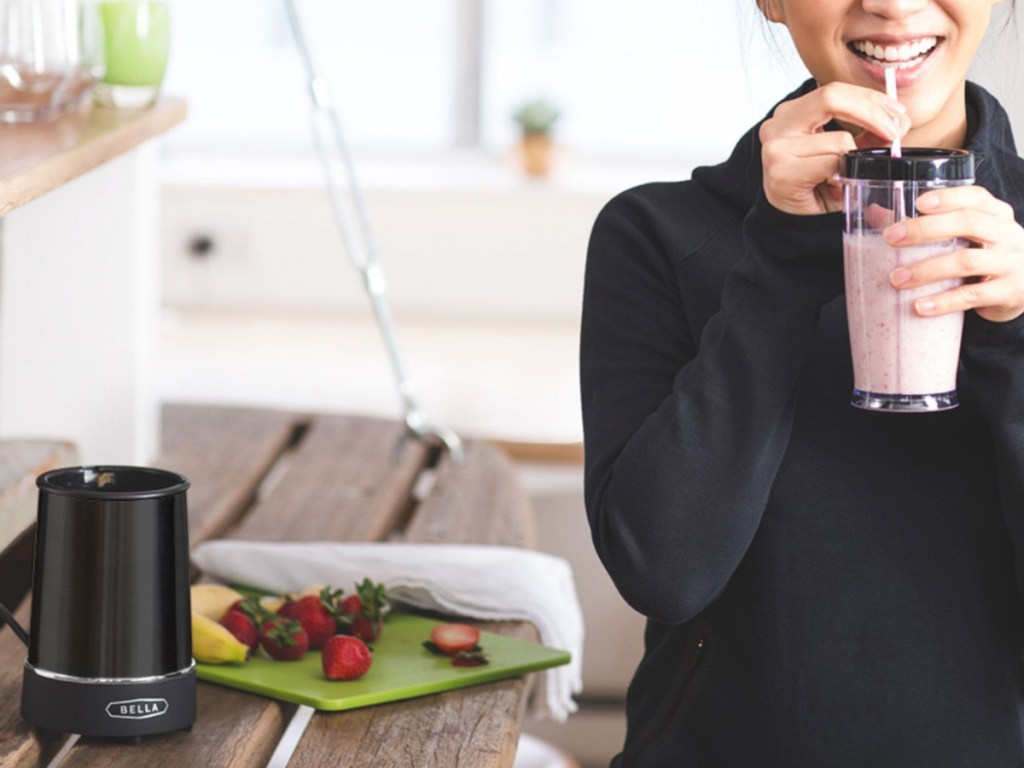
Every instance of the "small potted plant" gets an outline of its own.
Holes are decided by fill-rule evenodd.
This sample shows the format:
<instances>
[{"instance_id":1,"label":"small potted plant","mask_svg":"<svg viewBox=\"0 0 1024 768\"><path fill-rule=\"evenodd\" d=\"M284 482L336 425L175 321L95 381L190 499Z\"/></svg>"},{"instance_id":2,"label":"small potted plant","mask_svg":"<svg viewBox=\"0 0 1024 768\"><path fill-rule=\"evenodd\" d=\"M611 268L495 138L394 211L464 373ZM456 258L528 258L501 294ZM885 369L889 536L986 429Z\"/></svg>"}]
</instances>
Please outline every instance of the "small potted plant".
<instances>
[{"instance_id":1,"label":"small potted plant","mask_svg":"<svg viewBox=\"0 0 1024 768\"><path fill-rule=\"evenodd\" d=\"M552 134L554 126L560 116L559 110L543 98L526 101L513 112L512 119L520 126L522 158L524 170L531 176L544 176L550 171L552 151Z\"/></svg>"}]
</instances>

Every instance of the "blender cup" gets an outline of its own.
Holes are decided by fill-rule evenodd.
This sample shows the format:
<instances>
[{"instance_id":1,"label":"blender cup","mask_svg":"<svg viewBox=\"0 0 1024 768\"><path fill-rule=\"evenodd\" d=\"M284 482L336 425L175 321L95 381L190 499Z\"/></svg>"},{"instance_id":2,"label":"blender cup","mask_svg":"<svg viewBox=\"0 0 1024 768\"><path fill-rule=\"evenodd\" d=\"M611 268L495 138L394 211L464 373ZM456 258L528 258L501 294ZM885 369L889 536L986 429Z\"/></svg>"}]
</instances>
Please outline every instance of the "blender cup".
<instances>
[{"instance_id":1,"label":"blender cup","mask_svg":"<svg viewBox=\"0 0 1024 768\"><path fill-rule=\"evenodd\" d=\"M896 221L917 216L915 202L918 196L932 189L974 183L974 155L966 150L904 148L901 157L893 157L888 147L853 151L844 158L844 260L846 300L854 376L852 405L864 409L898 412L928 412L957 407L956 378L963 321L963 312L931 317L918 316L913 307L914 300L956 287L956 279L905 290L896 290L889 281L889 274L895 268L968 247L967 240L957 239L899 248L886 244L882 230Z\"/></svg>"}]
</instances>

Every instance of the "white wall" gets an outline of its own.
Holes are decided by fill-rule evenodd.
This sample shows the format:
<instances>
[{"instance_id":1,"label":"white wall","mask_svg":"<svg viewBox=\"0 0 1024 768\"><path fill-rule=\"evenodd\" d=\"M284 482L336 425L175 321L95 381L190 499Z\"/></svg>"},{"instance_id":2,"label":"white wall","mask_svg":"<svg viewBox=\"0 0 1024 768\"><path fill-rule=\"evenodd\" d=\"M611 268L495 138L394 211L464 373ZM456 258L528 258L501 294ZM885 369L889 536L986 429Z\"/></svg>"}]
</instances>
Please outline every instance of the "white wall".
<instances>
[{"instance_id":1,"label":"white wall","mask_svg":"<svg viewBox=\"0 0 1024 768\"><path fill-rule=\"evenodd\" d=\"M1013 125L1019 152L1024 144L1024 89L1021 84L1024 73L1024 0L1017 0L1015 9L1009 0L1003 0L995 8L992 25L972 68L971 78L992 91L1007 109Z\"/></svg>"}]
</instances>

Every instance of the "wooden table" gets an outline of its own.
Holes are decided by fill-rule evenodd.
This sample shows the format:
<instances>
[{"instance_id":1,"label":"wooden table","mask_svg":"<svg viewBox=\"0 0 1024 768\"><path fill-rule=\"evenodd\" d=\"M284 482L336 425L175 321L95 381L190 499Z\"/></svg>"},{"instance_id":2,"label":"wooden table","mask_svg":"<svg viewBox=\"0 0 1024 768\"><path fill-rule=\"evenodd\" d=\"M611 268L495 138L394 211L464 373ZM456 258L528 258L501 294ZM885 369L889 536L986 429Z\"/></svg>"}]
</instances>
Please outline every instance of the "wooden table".
<instances>
[{"instance_id":1,"label":"wooden table","mask_svg":"<svg viewBox=\"0 0 1024 768\"><path fill-rule=\"evenodd\" d=\"M456 465L433 449L406 438L399 422L364 417L308 415L273 411L175 405L163 411L163 453L155 465L182 472L193 481L189 494L190 534L193 544L212 538L479 543L532 547L536 541L530 502L505 455L487 443L469 441L463 464ZM307 766L483 768L512 765L530 680L523 677L344 713L314 713L288 765L292 768ZM297 708L293 705L210 684L199 683L198 718L193 731L147 737L141 745L124 745L94 740L40 735L21 721L19 710L21 668L26 652L9 629L0 630L0 764L6 768L43 767L56 755L62 768L154 765L253 768L267 764ZM532 625L511 622L488 625L488 629L536 641ZM27 603L20 612L27 622Z\"/></svg>"}]
</instances>

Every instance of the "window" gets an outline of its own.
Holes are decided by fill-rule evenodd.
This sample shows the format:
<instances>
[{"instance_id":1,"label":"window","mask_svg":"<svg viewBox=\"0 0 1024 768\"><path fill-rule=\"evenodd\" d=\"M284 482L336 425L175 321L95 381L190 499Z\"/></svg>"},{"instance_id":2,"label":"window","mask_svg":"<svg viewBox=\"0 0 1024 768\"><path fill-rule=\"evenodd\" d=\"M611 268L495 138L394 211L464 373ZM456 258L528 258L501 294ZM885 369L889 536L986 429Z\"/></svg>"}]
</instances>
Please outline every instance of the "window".
<instances>
[{"instance_id":1,"label":"window","mask_svg":"<svg viewBox=\"0 0 1024 768\"><path fill-rule=\"evenodd\" d=\"M574 154L603 157L675 156L704 161L724 156L741 133L807 76L783 31L770 29L750 0L411 0L297 0L319 69L330 83L349 140L358 151L396 154L439 153L468 142L493 155L505 151L516 138L510 112L524 100L545 95L562 109L558 138ZM188 96L191 118L170 140L174 146L309 150L305 81L285 13L283 0L174 0L174 41L167 90ZM998 95L1013 97L1021 52L1018 28L1000 31L1009 3L998 5L992 44L984 47L979 58L983 82L995 82Z\"/></svg>"}]
</instances>

